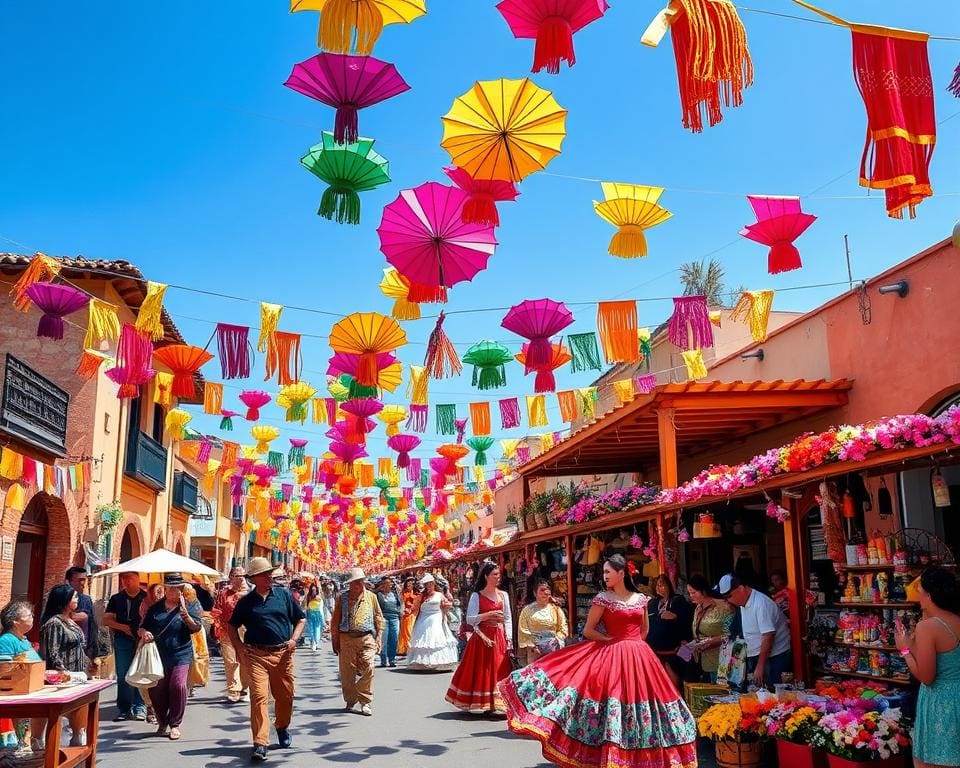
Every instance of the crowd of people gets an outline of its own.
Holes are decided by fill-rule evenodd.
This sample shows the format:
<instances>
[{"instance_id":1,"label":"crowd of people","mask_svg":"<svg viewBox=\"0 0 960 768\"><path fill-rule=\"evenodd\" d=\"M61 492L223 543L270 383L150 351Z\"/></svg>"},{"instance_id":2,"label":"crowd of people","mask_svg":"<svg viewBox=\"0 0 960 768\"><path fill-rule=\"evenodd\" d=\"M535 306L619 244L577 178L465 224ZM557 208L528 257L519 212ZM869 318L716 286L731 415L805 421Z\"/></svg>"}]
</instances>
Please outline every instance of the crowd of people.
<instances>
[{"instance_id":1,"label":"crowd of people","mask_svg":"<svg viewBox=\"0 0 960 768\"><path fill-rule=\"evenodd\" d=\"M527 588L533 599L519 612L514 649L513 613L498 565L490 560L477 566L472 583L457 591L442 575L429 573L398 582L390 575L372 579L356 567L338 581L319 574L287 579L266 558L253 558L246 568L234 567L222 585L189 582L179 573L165 574L161 583L142 589L139 573L123 573L99 620L86 590L87 573L72 567L49 593L41 612L38 645L27 639L34 625L35 606L16 599L0 610L0 657L34 659L65 675L98 674L102 660L112 652L116 669L118 720L150 721L160 736L178 740L192 688L209 682L209 640L223 658L227 703L249 703L254 762L267 759L270 739L269 702L274 701L274 726L279 747L290 747L295 695L294 652L301 646L315 653L328 646L337 655L345 710L372 717L375 669L403 666L414 671L453 672L444 699L465 712L504 716L511 731L540 740L545 758L562 766L626 765L687 766L696 765L696 724L680 693L683 681L727 679L738 660L744 670L742 686L771 686L791 670L792 656L782 584L773 584L769 595L735 574L724 575L715 586L699 574L688 577L683 596L664 573L654 578L650 596L639 591L635 565L616 553L603 562L603 591L594 598L579 642L573 642L564 606L555 599L550 581L535 578ZM914 746L917 759L932 765L960 765L960 586L951 572L931 567L920 580L920 603L924 618L911 636L901 629L895 641L920 685ZM159 655L163 676L151 687L129 685L127 674L144 645L153 643ZM71 745L84 745L87 732L83 710L70 716ZM44 721L29 722L33 750L43 750ZM0 721L0 746L10 744L16 724Z\"/></svg>"}]
</instances>

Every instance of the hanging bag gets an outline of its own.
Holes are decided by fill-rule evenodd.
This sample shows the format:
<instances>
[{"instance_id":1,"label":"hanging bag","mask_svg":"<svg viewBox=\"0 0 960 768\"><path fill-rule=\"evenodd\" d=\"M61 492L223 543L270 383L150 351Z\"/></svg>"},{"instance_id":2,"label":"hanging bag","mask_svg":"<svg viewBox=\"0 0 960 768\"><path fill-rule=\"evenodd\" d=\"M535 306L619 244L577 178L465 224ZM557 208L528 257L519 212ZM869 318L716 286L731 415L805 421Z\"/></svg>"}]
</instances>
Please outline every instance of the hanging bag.
<instances>
[{"instance_id":1,"label":"hanging bag","mask_svg":"<svg viewBox=\"0 0 960 768\"><path fill-rule=\"evenodd\" d=\"M150 643L141 641L135 654L125 678L125 682L129 685L140 688L152 688L165 676L161 658L155 641L164 634L176 618L174 615Z\"/></svg>"}]
</instances>

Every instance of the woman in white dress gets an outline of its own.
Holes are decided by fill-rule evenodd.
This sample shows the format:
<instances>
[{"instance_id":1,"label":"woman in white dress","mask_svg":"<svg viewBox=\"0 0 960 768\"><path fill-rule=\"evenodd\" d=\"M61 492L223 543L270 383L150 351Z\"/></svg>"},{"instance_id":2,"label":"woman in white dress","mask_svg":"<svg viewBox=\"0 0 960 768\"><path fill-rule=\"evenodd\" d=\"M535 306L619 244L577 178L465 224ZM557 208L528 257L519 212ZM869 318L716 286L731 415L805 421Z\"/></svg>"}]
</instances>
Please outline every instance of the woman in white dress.
<instances>
[{"instance_id":1,"label":"woman in white dress","mask_svg":"<svg viewBox=\"0 0 960 768\"><path fill-rule=\"evenodd\" d=\"M424 590L421 600L418 615L412 631L407 657L407 668L417 670L449 671L456 666L458 659L458 642L445 621L445 615L451 606L450 601L437 589L434 577L428 574L419 581Z\"/></svg>"}]
</instances>

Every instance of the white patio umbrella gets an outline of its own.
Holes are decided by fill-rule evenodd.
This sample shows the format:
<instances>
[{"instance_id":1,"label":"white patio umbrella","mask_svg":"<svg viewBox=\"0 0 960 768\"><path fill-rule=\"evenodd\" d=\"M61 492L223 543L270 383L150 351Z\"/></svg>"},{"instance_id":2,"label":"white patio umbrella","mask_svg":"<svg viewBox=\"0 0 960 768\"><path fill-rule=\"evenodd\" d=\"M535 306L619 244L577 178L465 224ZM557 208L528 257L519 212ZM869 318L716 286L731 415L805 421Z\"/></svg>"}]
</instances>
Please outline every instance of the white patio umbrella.
<instances>
[{"instance_id":1,"label":"white patio umbrella","mask_svg":"<svg viewBox=\"0 0 960 768\"><path fill-rule=\"evenodd\" d=\"M198 561L177 554L165 549L160 549L132 559L108 569L95 573L94 576L106 576L129 572L135 572L143 574L160 574L176 572L189 575L220 578L221 574L214 569Z\"/></svg>"}]
</instances>

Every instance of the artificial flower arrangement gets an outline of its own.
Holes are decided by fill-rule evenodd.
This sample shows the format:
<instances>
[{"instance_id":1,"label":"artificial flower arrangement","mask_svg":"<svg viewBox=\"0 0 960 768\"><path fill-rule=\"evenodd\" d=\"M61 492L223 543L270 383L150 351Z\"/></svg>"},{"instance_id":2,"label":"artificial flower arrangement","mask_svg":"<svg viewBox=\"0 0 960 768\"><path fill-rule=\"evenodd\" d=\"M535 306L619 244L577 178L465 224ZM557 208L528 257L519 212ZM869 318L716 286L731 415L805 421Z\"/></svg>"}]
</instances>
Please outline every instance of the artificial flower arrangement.
<instances>
[{"instance_id":1,"label":"artificial flower arrangement","mask_svg":"<svg viewBox=\"0 0 960 768\"><path fill-rule=\"evenodd\" d=\"M626 488L622 488L600 495L595 495L585 492L567 508L557 514L557 521L561 523L574 524L583 522L607 515L647 505L656 502L658 494L658 487L652 484L646 483Z\"/></svg>"},{"instance_id":2,"label":"artificial flower arrangement","mask_svg":"<svg viewBox=\"0 0 960 768\"><path fill-rule=\"evenodd\" d=\"M850 761L863 762L888 759L898 754L911 744L907 729L901 722L901 711L891 707L882 712L854 707L842 709L837 712L823 715L809 742L813 747L824 749L831 754Z\"/></svg>"},{"instance_id":3,"label":"artificial flower arrangement","mask_svg":"<svg viewBox=\"0 0 960 768\"><path fill-rule=\"evenodd\" d=\"M717 741L733 740L742 742L759 741L767 736L767 719L777 704L776 698L762 703L755 697L744 696L736 703L727 703L715 704L705 711L698 720L698 731L701 736Z\"/></svg>"},{"instance_id":4,"label":"artificial flower arrangement","mask_svg":"<svg viewBox=\"0 0 960 768\"><path fill-rule=\"evenodd\" d=\"M767 736L799 744L808 744L819 726L822 712L810 704L798 702L779 703L772 709L766 719Z\"/></svg>"}]
</instances>

